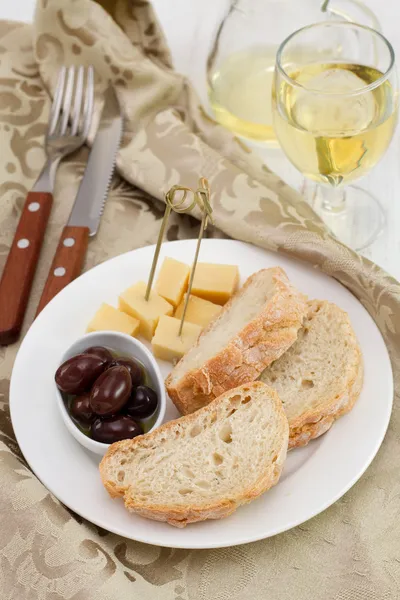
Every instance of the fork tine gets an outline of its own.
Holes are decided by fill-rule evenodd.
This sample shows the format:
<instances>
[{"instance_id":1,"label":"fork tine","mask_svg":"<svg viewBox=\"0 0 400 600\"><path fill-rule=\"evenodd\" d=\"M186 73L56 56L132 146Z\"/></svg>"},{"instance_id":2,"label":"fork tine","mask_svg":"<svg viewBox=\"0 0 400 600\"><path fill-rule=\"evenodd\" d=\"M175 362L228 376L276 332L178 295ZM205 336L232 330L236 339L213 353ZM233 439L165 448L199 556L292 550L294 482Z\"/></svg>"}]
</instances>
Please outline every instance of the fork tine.
<instances>
[{"instance_id":1,"label":"fork tine","mask_svg":"<svg viewBox=\"0 0 400 600\"><path fill-rule=\"evenodd\" d=\"M64 96L64 100L62 110L62 117L60 131L60 135L65 135L67 127L70 114L70 109L72 100L73 90L74 84L75 70L74 66L69 66L68 71L67 82Z\"/></svg>"},{"instance_id":2,"label":"fork tine","mask_svg":"<svg viewBox=\"0 0 400 600\"><path fill-rule=\"evenodd\" d=\"M83 92L83 87L84 67L80 66L78 70L78 74L77 79L75 90L75 97L73 111L73 120L71 130L71 135L74 136L77 134L78 129L80 120Z\"/></svg>"},{"instance_id":3,"label":"fork tine","mask_svg":"<svg viewBox=\"0 0 400 600\"><path fill-rule=\"evenodd\" d=\"M87 79L85 91L85 96L83 118L83 126L82 135L85 140L89 132L90 127L92 118L94 97L94 74L93 67L89 65L87 73Z\"/></svg>"},{"instance_id":4,"label":"fork tine","mask_svg":"<svg viewBox=\"0 0 400 600\"><path fill-rule=\"evenodd\" d=\"M48 134L50 135L54 134L59 117L61 106L64 88L66 72L66 68L64 65L59 71L55 93L51 109L49 121L49 127Z\"/></svg>"}]
</instances>

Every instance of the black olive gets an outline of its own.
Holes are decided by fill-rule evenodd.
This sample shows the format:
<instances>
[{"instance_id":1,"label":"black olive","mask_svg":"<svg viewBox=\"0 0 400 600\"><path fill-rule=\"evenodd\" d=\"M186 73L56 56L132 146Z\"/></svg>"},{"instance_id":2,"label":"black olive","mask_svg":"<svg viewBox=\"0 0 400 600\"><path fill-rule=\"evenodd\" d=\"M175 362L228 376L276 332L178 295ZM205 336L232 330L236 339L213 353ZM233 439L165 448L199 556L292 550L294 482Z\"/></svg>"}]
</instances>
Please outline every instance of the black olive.
<instances>
[{"instance_id":1,"label":"black olive","mask_svg":"<svg viewBox=\"0 0 400 600\"><path fill-rule=\"evenodd\" d=\"M110 367L117 366L122 366L126 367L129 371L131 376L132 384L134 387L144 383L144 371L142 366L132 359L123 357L121 358L114 359L110 366Z\"/></svg>"},{"instance_id":2,"label":"black olive","mask_svg":"<svg viewBox=\"0 0 400 600\"><path fill-rule=\"evenodd\" d=\"M103 416L116 414L126 403L130 396L132 385L129 370L122 366L115 366L104 372L95 382L91 391L90 398L90 404L94 412L98 415Z\"/></svg>"},{"instance_id":3,"label":"black olive","mask_svg":"<svg viewBox=\"0 0 400 600\"><path fill-rule=\"evenodd\" d=\"M108 365L110 365L113 360L113 356L110 351L106 348L102 346L94 346L86 349L83 353L84 354L88 354L92 355L97 356L103 360L104 360L108 367Z\"/></svg>"},{"instance_id":4,"label":"black olive","mask_svg":"<svg viewBox=\"0 0 400 600\"><path fill-rule=\"evenodd\" d=\"M91 435L93 439L99 442L110 444L125 439L130 439L142 434L143 432L141 427L135 420L128 416L124 415L118 415L116 416L102 419L98 418L91 424Z\"/></svg>"},{"instance_id":5,"label":"black olive","mask_svg":"<svg viewBox=\"0 0 400 600\"><path fill-rule=\"evenodd\" d=\"M146 418L153 414L157 407L158 399L156 392L148 386L141 385L133 389L130 397L124 409L130 416L138 418Z\"/></svg>"},{"instance_id":6,"label":"black olive","mask_svg":"<svg viewBox=\"0 0 400 600\"><path fill-rule=\"evenodd\" d=\"M94 420L96 416L93 411L90 405L90 394L86 393L81 395L76 396L71 400L70 409L70 413L77 421L83 425L88 425Z\"/></svg>"},{"instance_id":7,"label":"black olive","mask_svg":"<svg viewBox=\"0 0 400 600\"><path fill-rule=\"evenodd\" d=\"M61 391L70 394L80 394L89 390L94 382L102 373L106 366L106 362L98 357L93 355L85 354L81 354L71 358L62 364L57 370L55 376L55 380L58 387Z\"/></svg>"}]
</instances>

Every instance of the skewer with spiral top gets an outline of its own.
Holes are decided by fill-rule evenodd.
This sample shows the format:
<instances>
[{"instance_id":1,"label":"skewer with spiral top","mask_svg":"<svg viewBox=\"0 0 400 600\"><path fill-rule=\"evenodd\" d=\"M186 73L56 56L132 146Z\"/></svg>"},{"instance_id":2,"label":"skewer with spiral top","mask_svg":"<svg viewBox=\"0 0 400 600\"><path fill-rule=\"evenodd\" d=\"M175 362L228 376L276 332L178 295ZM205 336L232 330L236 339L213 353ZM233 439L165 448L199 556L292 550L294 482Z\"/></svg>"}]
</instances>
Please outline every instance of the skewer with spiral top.
<instances>
[{"instance_id":1,"label":"skewer with spiral top","mask_svg":"<svg viewBox=\"0 0 400 600\"><path fill-rule=\"evenodd\" d=\"M190 212L197 206L200 210L202 214L202 219L193 262L191 270L183 312L178 333L181 337L186 314L199 254L202 238L209 222L213 223L211 203L210 202L210 188L207 180L203 176L199 181L199 187L195 190L188 187L175 185L165 195L166 206L158 237L145 295L145 300L148 301L150 296L159 257L161 246L171 211L181 214ZM190 200L188 196L189 192L194 197Z\"/></svg>"}]
</instances>

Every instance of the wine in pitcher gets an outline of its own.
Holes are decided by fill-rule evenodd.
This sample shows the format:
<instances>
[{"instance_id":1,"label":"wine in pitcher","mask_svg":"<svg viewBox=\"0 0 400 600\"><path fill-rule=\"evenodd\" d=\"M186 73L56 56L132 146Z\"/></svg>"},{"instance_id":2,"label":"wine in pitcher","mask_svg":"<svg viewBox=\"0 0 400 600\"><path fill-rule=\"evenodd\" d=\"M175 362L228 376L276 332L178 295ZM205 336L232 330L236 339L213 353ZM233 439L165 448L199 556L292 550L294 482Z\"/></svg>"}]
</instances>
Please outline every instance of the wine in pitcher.
<instances>
[{"instance_id":1,"label":"wine in pitcher","mask_svg":"<svg viewBox=\"0 0 400 600\"><path fill-rule=\"evenodd\" d=\"M211 77L209 93L210 103L216 119L224 126L244 137L260 141L272 142L276 139L272 123L271 91L272 87L277 46L261 46L234 53L224 61L220 68Z\"/></svg>"}]
</instances>

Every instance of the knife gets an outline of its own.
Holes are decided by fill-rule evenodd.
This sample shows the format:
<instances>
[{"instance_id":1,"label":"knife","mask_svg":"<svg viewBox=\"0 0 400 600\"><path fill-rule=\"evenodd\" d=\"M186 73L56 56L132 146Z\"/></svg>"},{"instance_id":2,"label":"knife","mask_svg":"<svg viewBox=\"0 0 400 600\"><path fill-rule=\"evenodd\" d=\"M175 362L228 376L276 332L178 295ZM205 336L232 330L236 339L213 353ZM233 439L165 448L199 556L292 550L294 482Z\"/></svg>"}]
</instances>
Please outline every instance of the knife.
<instances>
[{"instance_id":1,"label":"knife","mask_svg":"<svg viewBox=\"0 0 400 600\"><path fill-rule=\"evenodd\" d=\"M105 100L100 122L79 189L67 224L64 228L47 278L37 311L36 317L53 297L80 274L88 245L89 238L97 233L115 166L116 155L119 148L123 129L123 122L121 110L116 93L110 84L105 93Z\"/></svg>"}]
</instances>

